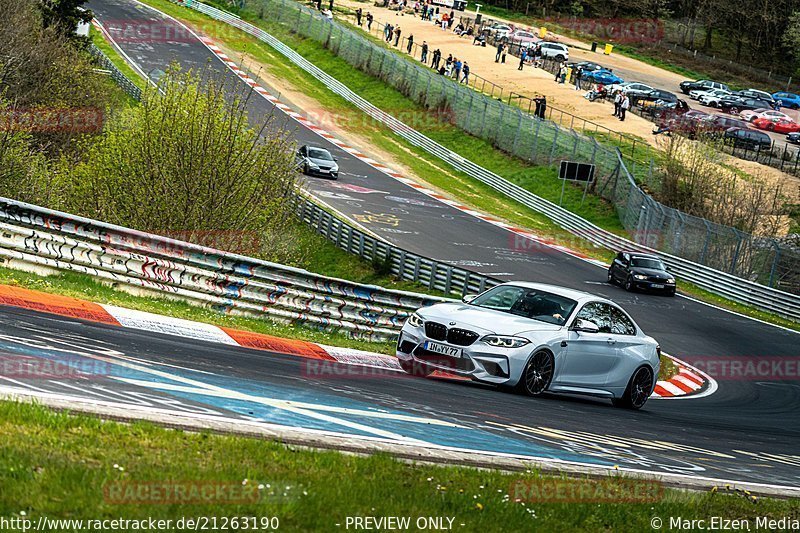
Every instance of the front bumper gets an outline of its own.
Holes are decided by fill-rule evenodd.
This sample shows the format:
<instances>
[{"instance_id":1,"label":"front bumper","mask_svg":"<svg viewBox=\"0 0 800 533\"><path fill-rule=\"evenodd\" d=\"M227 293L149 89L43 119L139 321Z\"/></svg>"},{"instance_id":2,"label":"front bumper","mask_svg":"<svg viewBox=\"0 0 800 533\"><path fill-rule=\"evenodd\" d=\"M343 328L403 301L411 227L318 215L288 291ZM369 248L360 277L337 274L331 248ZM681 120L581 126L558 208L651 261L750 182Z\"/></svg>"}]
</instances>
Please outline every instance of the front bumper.
<instances>
[{"instance_id":1,"label":"front bumper","mask_svg":"<svg viewBox=\"0 0 800 533\"><path fill-rule=\"evenodd\" d=\"M638 290L665 292L674 292L676 288L676 283L668 283L661 281L639 280L634 278L633 281L634 288Z\"/></svg>"},{"instance_id":2,"label":"front bumper","mask_svg":"<svg viewBox=\"0 0 800 533\"><path fill-rule=\"evenodd\" d=\"M468 346L460 346L426 337L422 327L418 328L405 324L401 332L397 345L396 354L399 359L406 361L415 361L427 366L488 383L513 385L517 383L533 347L530 343L519 348L502 348L490 346L479 339ZM452 357L428 351L424 347L426 340L461 349L462 357Z\"/></svg>"}]
</instances>

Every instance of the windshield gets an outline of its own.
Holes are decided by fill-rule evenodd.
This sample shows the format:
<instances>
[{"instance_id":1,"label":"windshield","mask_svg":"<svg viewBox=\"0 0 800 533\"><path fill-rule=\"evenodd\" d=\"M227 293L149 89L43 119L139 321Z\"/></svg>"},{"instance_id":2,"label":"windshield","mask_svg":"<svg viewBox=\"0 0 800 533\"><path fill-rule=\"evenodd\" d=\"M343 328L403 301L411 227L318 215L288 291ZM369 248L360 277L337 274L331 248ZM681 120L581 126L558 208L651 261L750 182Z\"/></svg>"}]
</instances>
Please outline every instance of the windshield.
<instances>
[{"instance_id":1,"label":"windshield","mask_svg":"<svg viewBox=\"0 0 800 533\"><path fill-rule=\"evenodd\" d=\"M665 270L664 264L659 261L655 259L637 258L633 258L630 264L634 267L645 268L657 270Z\"/></svg>"},{"instance_id":2,"label":"windshield","mask_svg":"<svg viewBox=\"0 0 800 533\"><path fill-rule=\"evenodd\" d=\"M332 156L330 154L327 150L314 148L309 148L308 153L310 158L318 159L323 160L332 160Z\"/></svg>"},{"instance_id":3,"label":"windshield","mask_svg":"<svg viewBox=\"0 0 800 533\"><path fill-rule=\"evenodd\" d=\"M571 299L536 289L513 286L500 286L492 289L474 299L470 304L552 324L563 325L578 303Z\"/></svg>"}]
</instances>

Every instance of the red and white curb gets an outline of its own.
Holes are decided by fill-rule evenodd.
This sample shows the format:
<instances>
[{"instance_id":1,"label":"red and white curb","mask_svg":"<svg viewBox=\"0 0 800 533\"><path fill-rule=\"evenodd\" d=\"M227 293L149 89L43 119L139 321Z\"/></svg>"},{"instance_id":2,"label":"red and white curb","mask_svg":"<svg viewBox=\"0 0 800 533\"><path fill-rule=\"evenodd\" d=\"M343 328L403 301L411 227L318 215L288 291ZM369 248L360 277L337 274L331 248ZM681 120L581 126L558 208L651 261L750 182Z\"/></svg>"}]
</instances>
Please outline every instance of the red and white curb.
<instances>
[{"instance_id":1,"label":"red and white curb","mask_svg":"<svg viewBox=\"0 0 800 533\"><path fill-rule=\"evenodd\" d=\"M683 361L667 354L662 354L674 362L678 368L678 373L668 380L664 381L657 381L654 391L651 398L696 398L708 396L716 392L718 385L715 380L705 373Z\"/></svg>"}]
</instances>

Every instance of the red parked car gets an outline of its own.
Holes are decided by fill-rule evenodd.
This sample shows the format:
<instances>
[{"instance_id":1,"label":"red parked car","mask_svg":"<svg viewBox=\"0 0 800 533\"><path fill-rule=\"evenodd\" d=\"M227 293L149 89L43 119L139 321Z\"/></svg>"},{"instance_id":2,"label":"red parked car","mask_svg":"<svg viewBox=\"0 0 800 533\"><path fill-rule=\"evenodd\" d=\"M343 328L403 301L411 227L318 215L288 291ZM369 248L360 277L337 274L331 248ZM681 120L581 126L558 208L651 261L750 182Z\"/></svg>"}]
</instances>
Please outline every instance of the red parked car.
<instances>
[{"instance_id":1,"label":"red parked car","mask_svg":"<svg viewBox=\"0 0 800 533\"><path fill-rule=\"evenodd\" d=\"M800 124L791 120L789 120L778 118L772 118L762 117L764 118L759 118L753 121L753 125L757 128L778 133L787 134L795 132L800 132Z\"/></svg>"}]
</instances>

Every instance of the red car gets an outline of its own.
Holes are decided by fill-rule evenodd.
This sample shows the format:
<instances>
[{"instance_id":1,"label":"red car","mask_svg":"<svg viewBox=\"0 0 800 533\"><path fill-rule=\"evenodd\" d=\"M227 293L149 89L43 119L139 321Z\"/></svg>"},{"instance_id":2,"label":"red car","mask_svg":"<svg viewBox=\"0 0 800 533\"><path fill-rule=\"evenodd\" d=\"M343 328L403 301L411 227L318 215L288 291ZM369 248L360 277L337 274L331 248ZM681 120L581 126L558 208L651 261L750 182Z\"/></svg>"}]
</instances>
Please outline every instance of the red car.
<instances>
[{"instance_id":1,"label":"red car","mask_svg":"<svg viewBox=\"0 0 800 533\"><path fill-rule=\"evenodd\" d=\"M753 121L754 126L760 129L771 131L778 133L787 134L795 132L800 132L800 125L796 122L789 120L777 118L765 118L759 118Z\"/></svg>"}]
</instances>

